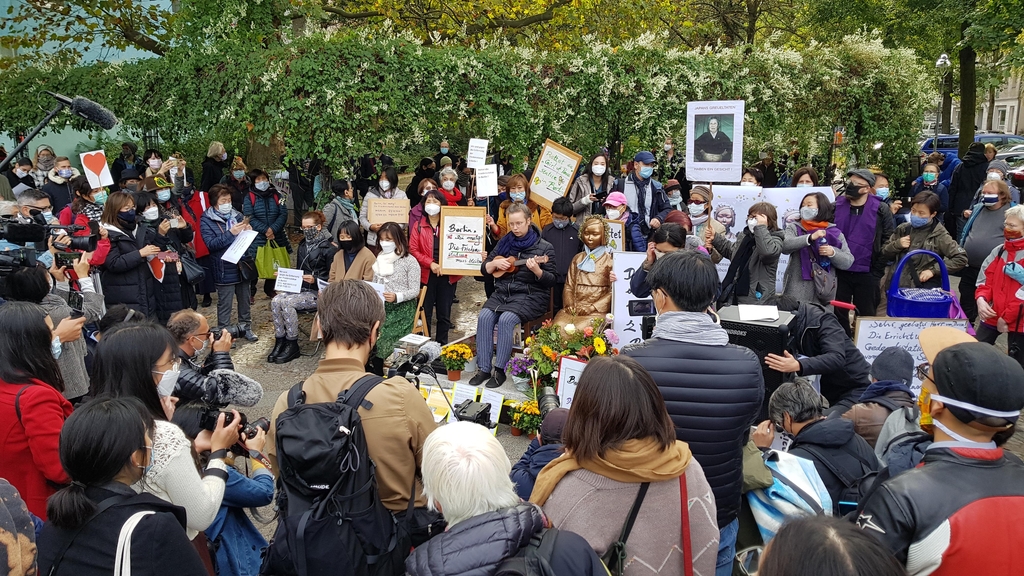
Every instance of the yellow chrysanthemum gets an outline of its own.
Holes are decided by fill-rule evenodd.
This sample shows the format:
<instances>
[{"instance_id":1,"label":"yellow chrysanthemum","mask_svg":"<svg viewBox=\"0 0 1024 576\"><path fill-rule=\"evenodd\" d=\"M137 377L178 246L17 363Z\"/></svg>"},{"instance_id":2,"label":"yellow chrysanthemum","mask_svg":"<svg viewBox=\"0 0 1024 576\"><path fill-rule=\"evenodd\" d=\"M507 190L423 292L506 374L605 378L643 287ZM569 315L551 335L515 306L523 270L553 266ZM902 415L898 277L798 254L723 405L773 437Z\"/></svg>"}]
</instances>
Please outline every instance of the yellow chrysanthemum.
<instances>
[{"instance_id":1,"label":"yellow chrysanthemum","mask_svg":"<svg viewBox=\"0 0 1024 576\"><path fill-rule=\"evenodd\" d=\"M602 338L598 337L594 339L594 347L595 351L599 354L604 354L607 349L605 341Z\"/></svg>"}]
</instances>

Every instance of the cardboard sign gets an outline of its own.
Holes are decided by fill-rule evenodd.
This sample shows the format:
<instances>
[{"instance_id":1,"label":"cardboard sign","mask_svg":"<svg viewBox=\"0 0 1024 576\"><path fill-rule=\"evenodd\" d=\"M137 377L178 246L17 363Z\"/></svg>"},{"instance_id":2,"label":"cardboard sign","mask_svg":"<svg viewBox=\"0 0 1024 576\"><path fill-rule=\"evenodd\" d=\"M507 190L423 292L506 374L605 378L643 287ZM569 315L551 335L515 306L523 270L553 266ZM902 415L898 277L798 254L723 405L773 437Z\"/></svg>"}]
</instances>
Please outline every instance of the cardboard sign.
<instances>
[{"instance_id":1,"label":"cardboard sign","mask_svg":"<svg viewBox=\"0 0 1024 576\"><path fill-rule=\"evenodd\" d=\"M482 166L476 170L476 198L482 198L496 196L498 195L498 166L492 164Z\"/></svg>"},{"instance_id":2,"label":"cardboard sign","mask_svg":"<svg viewBox=\"0 0 1024 576\"><path fill-rule=\"evenodd\" d=\"M544 207L550 209L554 200L565 195L575 179L577 170L582 158L582 156L548 139L543 147L531 177L530 188L530 199Z\"/></svg>"},{"instance_id":3,"label":"cardboard sign","mask_svg":"<svg viewBox=\"0 0 1024 576\"><path fill-rule=\"evenodd\" d=\"M474 169L478 169L484 166L486 162L487 151L489 141L485 139L470 138L467 151L467 167Z\"/></svg>"},{"instance_id":4,"label":"cardboard sign","mask_svg":"<svg viewBox=\"0 0 1024 576\"><path fill-rule=\"evenodd\" d=\"M442 244L439 251L439 262L442 274L466 276L482 276L480 269L485 257L486 225L486 207L457 207L443 206L440 213L441 240Z\"/></svg>"},{"instance_id":5,"label":"cardboard sign","mask_svg":"<svg viewBox=\"0 0 1024 576\"><path fill-rule=\"evenodd\" d=\"M608 246L611 251L616 252L626 252L626 246L624 222L617 220L610 220L604 219L605 224L608 226Z\"/></svg>"},{"instance_id":6,"label":"cardboard sign","mask_svg":"<svg viewBox=\"0 0 1024 576\"><path fill-rule=\"evenodd\" d=\"M727 101L687 102L686 173L688 179L692 181L725 182L739 182L743 169L742 156L744 124L744 100Z\"/></svg>"},{"instance_id":7,"label":"cardboard sign","mask_svg":"<svg viewBox=\"0 0 1024 576\"><path fill-rule=\"evenodd\" d=\"M635 297L631 292L630 281L633 275L642 265L646 257L646 252L616 252L613 256L613 270L617 278L613 285L613 305L614 321L613 326L621 340L620 346L642 342L642 318L646 316L655 314L653 300L649 298L643 299Z\"/></svg>"},{"instance_id":8,"label":"cardboard sign","mask_svg":"<svg viewBox=\"0 0 1024 576\"><path fill-rule=\"evenodd\" d=\"M383 224L389 222L393 222L401 224L406 224L409 218L410 206L410 201L407 199L387 199L373 198L368 201L368 209L367 218L371 224Z\"/></svg>"},{"instance_id":9,"label":"cardboard sign","mask_svg":"<svg viewBox=\"0 0 1024 576\"><path fill-rule=\"evenodd\" d=\"M873 317L858 317L856 323L855 344L870 364L885 349L891 347L905 348L914 358L914 366L927 362L918 340L919 333L926 328L937 326L946 326L966 330L968 320ZM919 392L923 383L916 377L916 370L910 387L916 396Z\"/></svg>"},{"instance_id":10,"label":"cardboard sign","mask_svg":"<svg viewBox=\"0 0 1024 576\"><path fill-rule=\"evenodd\" d=\"M565 357L561 357L559 364L559 370L557 390L560 406L567 409L571 407L572 401L582 373L586 366L586 361Z\"/></svg>"},{"instance_id":11,"label":"cardboard sign","mask_svg":"<svg viewBox=\"0 0 1024 576\"><path fill-rule=\"evenodd\" d=\"M84 173L93 189L113 185L114 183L103 149L80 154L80 158Z\"/></svg>"}]
</instances>

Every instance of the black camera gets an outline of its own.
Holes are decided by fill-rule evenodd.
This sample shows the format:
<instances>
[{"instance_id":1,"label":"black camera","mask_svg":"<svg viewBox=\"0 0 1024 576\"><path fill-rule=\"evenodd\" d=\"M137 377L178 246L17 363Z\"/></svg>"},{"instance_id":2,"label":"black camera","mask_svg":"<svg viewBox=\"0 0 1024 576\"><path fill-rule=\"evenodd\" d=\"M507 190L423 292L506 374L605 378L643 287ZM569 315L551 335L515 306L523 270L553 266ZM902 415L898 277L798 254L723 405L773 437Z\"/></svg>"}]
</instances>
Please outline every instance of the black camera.
<instances>
[{"instance_id":1,"label":"black camera","mask_svg":"<svg viewBox=\"0 0 1024 576\"><path fill-rule=\"evenodd\" d=\"M6 274L14 271L21 267L34 267L36 264L36 251L32 248L23 248L15 250L0 251L0 274Z\"/></svg>"},{"instance_id":2,"label":"black camera","mask_svg":"<svg viewBox=\"0 0 1024 576\"><path fill-rule=\"evenodd\" d=\"M68 236L69 243L58 242L54 242L53 245L57 250L65 251L69 250L83 252L91 252L96 250L98 239L98 228L94 222L88 226L66 225L47 225L46 227L51 237L56 238L62 236ZM84 230L90 230L90 234L86 236L74 236L75 232L83 231Z\"/></svg>"},{"instance_id":3,"label":"black camera","mask_svg":"<svg viewBox=\"0 0 1024 576\"><path fill-rule=\"evenodd\" d=\"M240 324L224 326L223 329L227 331L231 338L236 340L243 338L246 332L244 325ZM215 336L215 339L220 340L222 337L222 331L218 331Z\"/></svg>"},{"instance_id":4,"label":"black camera","mask_svg":"<svg viewBox=\"0 0 1024 576\"><path fill-rule=\"evenodd\" d=\"M252 422L248 421L247 416L243 413L239 411L239 415L242 425L240 433L240 438L251 439L257 435L259 428L269 433L270 425L269 419L262 417ZM221 413L225 414L225 426L230 425L234 418L233 413L228 411L222 411L218 409L210 409L201 414L199 423L201 428L213 432L216 428L218 419ZM244 454L248 452L239 442L229 449L236 454Z\"/></svg>"},{"instance_id":5,"label":"black camera","mask_svg":"<svg viewBox=\"0 0 1024 576\"><path fill-rule=\"evenodd\" d=\"M540 392L537 397L537 402L542 421L547 416L550 411L560 406L559 398L552 386L546 386L540 389Z\"/></svg>"},{"instance_id":6,"label":"black camera","mask_svg":"<svg viewBox=\"0 0 1024 576\"><path fill-rule=\"evenodd\" d=\"M466 400L455 407L455 415L458 421L463 421L476 423L481 425L486 428L490 428L490 422L489 418L491 407L490 403L481 403L470 400Z\"/></svg>"}]
</instances>

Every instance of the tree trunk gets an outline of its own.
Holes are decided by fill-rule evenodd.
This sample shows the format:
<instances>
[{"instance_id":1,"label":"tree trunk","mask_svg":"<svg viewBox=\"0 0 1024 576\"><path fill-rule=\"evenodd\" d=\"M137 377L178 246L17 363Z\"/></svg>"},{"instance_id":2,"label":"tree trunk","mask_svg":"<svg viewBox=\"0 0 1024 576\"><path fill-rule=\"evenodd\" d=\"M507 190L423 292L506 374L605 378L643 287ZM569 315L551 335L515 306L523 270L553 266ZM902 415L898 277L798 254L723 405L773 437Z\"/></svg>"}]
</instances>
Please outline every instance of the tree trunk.
<instances>
[{"instance_id":1,"label":"tree trunk","mask_svg":"<svg viewBox=\"0 0 1024 576\"><path fill-rule=\"evenodd\" d=\"M756 27L758 16L760 0L746 0L747 12L746 41L748 45L753 45L756 37Z\"/></svg>"},{"instance_id":2,"label":"tree trunk","mask_svg":"<svg viewBox=\"0 0 1024 576\"><path fill-rule=\"evenodd\" d=\"M947 68L943 77L942 100L942 114L940 130L942 134L949 134L951 130L952 94L953 88L953 72Z\"/></svg>"},{"instance_id":3,"label":"tree trunk","mask_svg":"<svg viewBox=\"0 0 1024 576\"><path fill-rule=\"evenodd\" d=\"M989 86L988 103L988 107L985 124L987 131L992 131L994 127L993 124L996 90L995 86Z\"/></svg>"},{"instance_id":4,"label":"tree trunk","mask_svg":"<svg viewBox=\"0 0 1024 576\"><path fill-rule=\"evenodd\" d=\"M960 107L961 115L959 125L959 156L964 157L970 144L974 141L975 131L975 120L977 109L977 97L976 74L977 55L974 49L970 44L965 44L959 52L960 82ZM964 21L961 30L962 39L969 23Z\"/></svg>"}]
</instances>

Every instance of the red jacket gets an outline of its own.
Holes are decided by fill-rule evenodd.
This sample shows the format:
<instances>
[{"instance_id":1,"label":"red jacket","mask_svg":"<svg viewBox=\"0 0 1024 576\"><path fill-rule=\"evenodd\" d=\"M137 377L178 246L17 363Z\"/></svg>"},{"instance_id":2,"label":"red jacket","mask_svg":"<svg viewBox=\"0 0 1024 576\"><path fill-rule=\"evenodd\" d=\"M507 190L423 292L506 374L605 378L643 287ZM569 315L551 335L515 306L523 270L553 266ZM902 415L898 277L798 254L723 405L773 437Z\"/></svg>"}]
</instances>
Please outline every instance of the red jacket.
<instances>
[{"instance_id":1,"label":"red jacket","mask_svg":"<svg viewBox=\"0 0 1024 576\"><path fill-rule=\"evenodd\" d=\"M89 223L89 218L83 213L73 213L69 203L60 213L58 218L61 225L66 225L87 226ZM109 239L100 238L97 242L97 247L89 261L91 266L100 266L104 264L110 249L110 244ZM90 230L81 230L73 233L74 236L89 236ZM73 215L74 221L71 220Z\"/></svg>"},{"instance_id":2,"label":"red jacket","mask_svg":"<svg viewBox=\"0 0 1024 576\"><path fill-rule=\"evenodd\" d=\"M192 229L197 232L194 237L192 243L195 249L197 259L207 256L210 252L201 234L197 233L201 230L200 223L200 219L205 211L211 206L206 192L195 191L188 202L182 202L182 216Z\"/></svg>"},{"instance_id":3,"label":"red jacket","mask_svg":"<svg viewBox=\"0 0 1024 576\"><path fill-rule=\"evenodd\" d=\"M1024 301L1016 295L1023 285L1003 272L1004 268L1009 262L1017 262L1019 266L1024 266L1024 238L1011 241L1007 241L986 259L986 264L982 264L982 271L975 294L976 298L984 297L992 306L998 316L984 322L992 327L996 327L998 319L1002 317L1011 332L1024 332Z\"/></svg>"},{"instance_id":4,"label":"red jacket","mask_svg":"<svg viewBox=\"0 0 1024 576\"><path fill-rule=\"evenodd\" d=\"M15 397L26 384L12 384L0 381L0 461L2 465L0 472L18 491L32 513L46 520L46 499L56 492L58 485L66 484L70 481L61 465L59 457L59 437L64 421L72 412L72 406L57 390L38 380L32 380L32 384L25 388L20 398L21 422L15 412Z\"/></svg>"},{"instance_id":5,"label":"red jacket","mask_svg":"<svg viewBox=\"0 0 1024 576\"><path fill-rule=\"evenodd\" d=\"M435 238L435 233L433 227L432 229L425 215L416 223L410 227L409 235L410 241L410 251L414 258L419 262L421 269L421 284L425 284L428 282L430 273L430 265L434 262L433 253L433 249ZM450 284L454 284L460 280L462 276L448 276Z\"/></svg>"}]
</instances>

